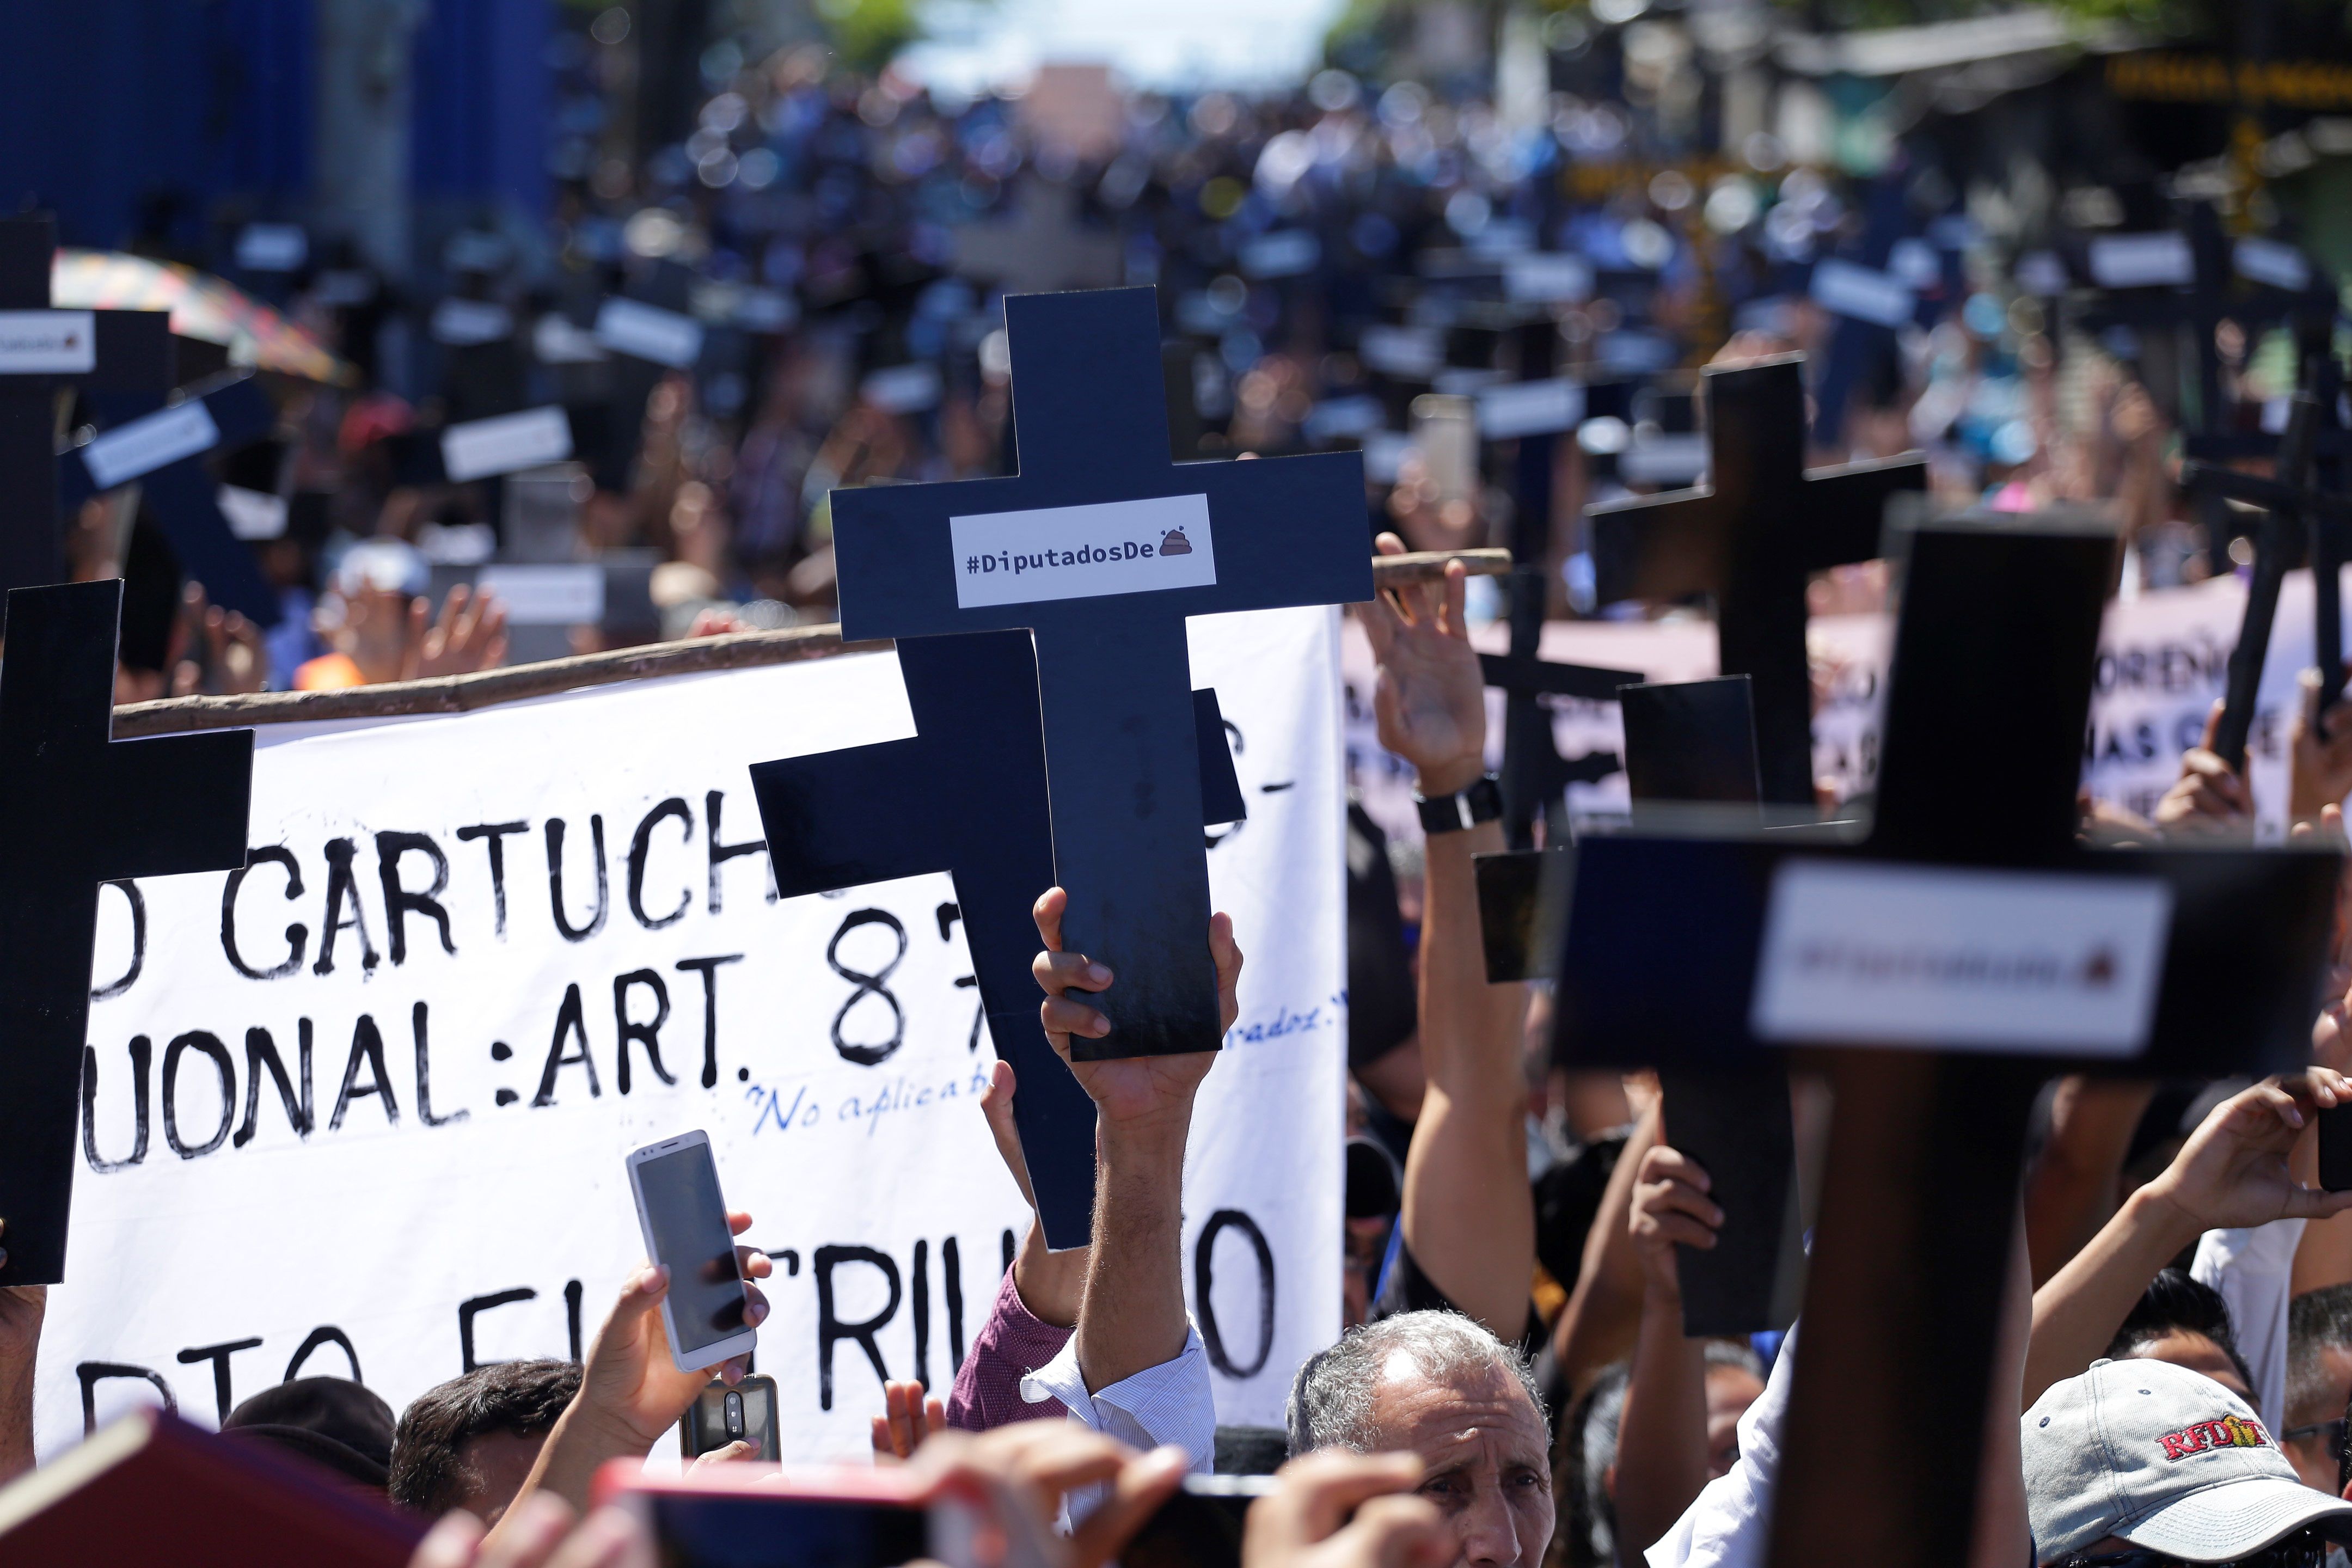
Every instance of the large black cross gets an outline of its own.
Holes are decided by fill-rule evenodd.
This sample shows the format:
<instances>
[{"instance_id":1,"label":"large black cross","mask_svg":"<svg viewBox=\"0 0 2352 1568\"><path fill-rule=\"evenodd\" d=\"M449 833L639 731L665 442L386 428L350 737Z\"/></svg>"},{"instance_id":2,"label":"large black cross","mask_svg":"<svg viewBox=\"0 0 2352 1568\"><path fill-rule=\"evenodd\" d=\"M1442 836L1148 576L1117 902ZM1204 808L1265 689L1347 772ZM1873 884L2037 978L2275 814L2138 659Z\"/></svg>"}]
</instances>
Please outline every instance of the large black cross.
<instances>
[{"instance_id":1,"label":"large black cross","mask_svg":"<svg viewBox=\"0 0 2352 1568\"><path fill-rule=\"evenodd\" d=\"M110 580L9 591L0 670L0 1216L7 1220L0 1286L56 1282L62 1278L74 1164L99 886L109 880L238 868L244 866L253 732L232 731L115 742L110 740L121 582Z\"/></svg>"},{"instance_id":2,"label":"large black cross","mask_svg":"<svg viewBox=\"0 0 2352 1568\"><path fill-rule=\"evenodd\" d=\"M85 315L89 326L89 365L79 370L17 373L0 366L0 589L55 583L64 577L55 465L56 423L55 395L59 384L73 383L92 390L164 393L173 384L174 355L167 311L51 311L51 281L56 247L54 220L45 214L0 219L0 310L26 326L43 320L71 334Z\"/></svg>"},{"instance_id":3,"label":"large black cross","mask_svg":"<svg viewBox=\"0 0 2352 1568\"><path fill-rule=\"evenodd\" d=\"M2191 493L2248 502L2264 509L2255 537L2255 556L2239 636L2229 662L2222 715L2216 728L2215 753L2242 773L2283 581L2289 568L2306 562L2314 567L2315 659L2326 687L2322 706L2332 705L2341 692L2344 679L2339 583L2343 552L2338 542L2347 524L2344 500L2314 486L2315 442L2335 422L2320 400L2305 392L2293 398L2273 476L2253 476L2195 459L2183 464L2182 483Z\"/></svg>"},{"instance_id":4,"label":"large black cross","mask_svg":"<svg viewBox=\"0 0 2352 1568\"><path fill-rule=\"evenodd\" d=\"M1704 373L1710 456L1708 482L1699 488L1588 508L1599 595L1603 603L1637 598L1668 601L1703 593L1715 598L1720 673L1748 675L1752 680L1764 800L1776 805L1805 805L1812 803L1811 693L1805 637L1809 574L1878 557L1885 502L1895 493L1923 489L1927 465L1919 455L1807 471L1803 467L1807 425L1801 353Z\"/></svg>"},{"instance_id":5,"label":"large black cross","mask_svg":"<svg viewBox=\"0 0 2352 1568\"><path fill-rule=\"evenodd\" d=\"M2075 844L2076 795L2103 605L2116 549L2112 525L2082 518L1979 517L1918 528L1907 542L1874 823L1859 842L1679 838L1637 834L1580 842L1560 959L1556 1047L1568 1060L1680 1067L1754 1064L1781 1046L1908 1047L1827 1050L1837 1097L1775 1507L1774 1563L1958 1563L1968 1559L1991 1362L2030 1105L2048 1073L2087 1066L2154 1077L2273 1071L2305 1057L2342 857L2331 848L2089 850ZM2003 789L1980 788L1984 757L2002 759Z\"/></svg>"},{"instance_id":6,"label":"large black cross","mask_svg":"<svg viewBox=\"0 0 2352 1568\"><path fill-rule=\"evenodd\" d=\"M204 584L208 602L237 612L264 628L277 626L284 611L248 545L235 535L218 503L218 482L204 462L213 453L229 453L269 436L276 425L276 409L251 373L238 370L204 391L166 406L160 395L130 392L98 399L110 422L94 438L57 457L57 489L62 507L71 511L95 493L136 480L142 486L142 502L165 535L186 576ZM195 438L206 444L190 450Z\"/></svg>"},{"instance_id":7,"label":"large black cross","mask_svg":"<svg viewBox=\"0 0 2352 1568\"><path fill-rule=\"evenodd\" d=\"M1057 1250L1088 1244L1095 1175L1095 1107L1044 1037L1031 962L1038 945L1031 906L1053 881L1054 858L1034 658L1027 633L1010 631L903 640L898 657L918 734L913 738L756 764L751 772L780 893L790 898L942 870L952 873L962 923L991 1040L1016 1073L1015 1120L1047 1244ZM1204 826L1239 820L1246 814L1213 690L1193 692Z\"/></svg>"},{"instance_id":8,"label":"large black cross","mask_svg":"<svg viewBox=\"0 0 2352 1568\"><path fill-rule=\"evenodd\" d=\"M1073 1050L1092 1058L1216 1049L1222 1035L1206 936L1209 905L1186 634L1187 616L1234 610L1360 602L1371 597L1360 454L1349 452L1229 462L1171 463L1154 292L1148 289L1010 297L1005 303L1021 471L1016 477L832 492L844 637L862 640L1025 627L1034 633L1057 882L1069 892L1063 930L1069 947L1104 962L1118 978L1103 1003L1113 1030L1103 1039L1072 1038Z\"/></svg>"}]
</instances>

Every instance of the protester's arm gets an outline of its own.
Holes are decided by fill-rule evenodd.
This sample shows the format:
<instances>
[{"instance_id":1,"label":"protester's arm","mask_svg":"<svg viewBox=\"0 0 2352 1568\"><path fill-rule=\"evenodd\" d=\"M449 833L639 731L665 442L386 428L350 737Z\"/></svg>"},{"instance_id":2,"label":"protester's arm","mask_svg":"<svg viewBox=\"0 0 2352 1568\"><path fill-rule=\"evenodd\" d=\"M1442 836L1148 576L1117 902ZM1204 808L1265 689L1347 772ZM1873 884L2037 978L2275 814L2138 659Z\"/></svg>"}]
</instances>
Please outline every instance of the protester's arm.
<instances>
[{"instance_id":1,"label":"protester's arm","mask_svg":"<svg viewBox=\"0 0 2352 1568\"><path fill-rule=\"evenodd\" d=\"M1019 1381L1051 1363L1066 1348L1078 1316L1090 1247L1051 1252L1034 1215L1035 1199L1012 1114L1018 1082L1010 1063L998 1061L981 1102L1000 1154L1032 1211L1032 1222L1010 1273L1000 1285L994 1305L957 1371L944 1413L945 1423L963 1431L982 1431L1011 1421L1066 1413L1059 1403L1033 1405L1019 1398Z\"/></svg>"},{"instance_id":2,"label":"protester's arm","mask_svg":"<svg viewBox=\"0 0 2352 1568\"><path fill-rule=\"evenodd\" d=\"M0 1486L35 1467L34 1424L35 1377L37 1351L46 1308L46 1286L0 1288ZM5 1220L0 1220L0 1238L5 1238ZM0 1262L5 1261L5 1247L0 1247Z\"/></svg>"},{"instance_id":3,"label":"protester's arm","mask_svg":"<svg viewBox=\"0 0 2352 1568\"><path fill-rule=\"evenodd\" d=\"M2329 1069L2315 1067L2301 1078L2265 1079L2225 1101L2198 1128L2165 1172L2132 1194L2095 1237L2035 1294L2022 1399L2027 1406L2053 1383L2081 1372L2105 1347L2150 1280L2171 1258L2210 1227L2259 1226L2278 1218L2329 1215L2352 1210L2352 1193L2329 1194L2305 1187L2294 1179L2287 1158L2312 1112L2352 1097L2352 1084Z\"/></svg>"},{"instance_id":4,"label":"protester's arm","mask_svg":"<svg viewBox=\"0 0 2352 1568\"><path fill-rule=\"evenodd\" d=\"M1637 1552L1660 1540L1698 1496L1707 1482L1705 1342L1684 1335L1676 1246L1712 1250L1724 1214L1707 1195L1710 1182L1703 1167L1679 1152L1660 1143L1642 1155L1635 1183L1631 1233L1643 1267L1644 1287L1638 1340L1620 1425L1613 1497L1618 1539Z\"/></svg>"},{"instance_id":5,"label":"protester's arm","mask_svg":"<svg viewBox=\"0 0 2352 1568\"><path fill-rule=\"evenodd\" d=\"M1635 1181L1644 1153L1658 1141L1660 1107L1654 1100L1636 1123L1612 1171L1587 1237L1577 1283L1552 1330L1552 1347L1560 1375L1580 1396L1594 1375L1635 1347L1645 1294L1643 1264L1632 1238L1631 1219Z\"/></svg>"},{"instance_id":6,"label":"protester's arm","mask_svg":"<svg viewBox=\"0 0 2352 1568\"><path fill-rule=\"evenodd\" d=\"M1528 1090L1518 1059L1526 988L1486 980L1472 857L1505 848L1499 823L1487 823L1427 838L1420 981L1419 1035L1426 1087L1405 1165L1402 1221L1404 1241L1425 1276L1453 1302L1509 1342L1524 1332L1534 1264L1534 1219L1524 1132ZM1455 562L1441 582L1400 588L1360 608L1380 669L1374 701L1381 743L1416 767L1422 795L1432 798L1460 792L1484 773L1485 689L1477 658L1466 638L1466 569ZM1402 541L1384 533L1377 543L1381 553L1402 553Z\"/></svg>"},{"instance_id":7,"label":"protester's arm","mask_svg":"<svg viewBox=\"0 0 2352 1568\"><path fill-rule=\"evenodd\" d=\"M2053 1102L2051 1133L2024 1188L2024 1227L2034 1284L2045 1282L2107 1219L2115 1210L2118 1180L2133 1135L2158 1086L2151 1080L2102 1079L2078 1075L2059 1079Z\"/></svg>"},{"instance_id":8,"label":"protester's arm","mask_svg":"<svg viewBox=\"0 0 2352 1568\"><path fill-rule=\"evenodd\" d=\"M748 1357L694 1372L682 1372L675 1364L659 1310L669 1286L667 1268L648 1265L632 1275L589 1348L579 1391L558 1418L516 1500L550 1492L575 1509L585 1507L594 1471L609 1458L643 1458L659 1437L678 1421L716 1374L730 1385L741 1381ZM768 1278L772 1268L763 1252L738 1246L738 1266L747 1280ZM757 1287L746 1284L746 1322L754 1328L769 1315L768 1302ZM751 1216L738 1210L728 1215L731 1231L739 1236L750 1227ZM512 1508L490 1533L496 1541L516 1514Z\"/></svg>"}]
</instances>

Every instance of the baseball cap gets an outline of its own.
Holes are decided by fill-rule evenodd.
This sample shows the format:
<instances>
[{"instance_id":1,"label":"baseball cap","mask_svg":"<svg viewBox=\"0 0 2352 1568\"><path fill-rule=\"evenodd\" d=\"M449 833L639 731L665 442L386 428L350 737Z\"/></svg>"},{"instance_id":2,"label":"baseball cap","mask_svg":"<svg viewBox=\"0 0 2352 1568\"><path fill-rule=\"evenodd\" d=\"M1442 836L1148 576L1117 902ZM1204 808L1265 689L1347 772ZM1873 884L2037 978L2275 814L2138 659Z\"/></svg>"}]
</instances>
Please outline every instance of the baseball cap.
<instances>
[{"instance_id":1,"label":"baseball cap","mask_svg":"<svg viewBox=\"0 0 2352 1568\"><path fill-rule=\"evenodd\" d=\"M2189 1563L2224 1563L2246 1556L2302 1528L2314 1527L2332 1542L2352 1542L2352 1504L2305 1486L2255 1414L2226 1388L2201 1374L2158 1360L2096 1361L2086 1373L2052 1385L2022 1417L2022 1454L2029 1514L2038 1562L2050 1563L2110 1535Z\"/></svg>"}]
</instances>

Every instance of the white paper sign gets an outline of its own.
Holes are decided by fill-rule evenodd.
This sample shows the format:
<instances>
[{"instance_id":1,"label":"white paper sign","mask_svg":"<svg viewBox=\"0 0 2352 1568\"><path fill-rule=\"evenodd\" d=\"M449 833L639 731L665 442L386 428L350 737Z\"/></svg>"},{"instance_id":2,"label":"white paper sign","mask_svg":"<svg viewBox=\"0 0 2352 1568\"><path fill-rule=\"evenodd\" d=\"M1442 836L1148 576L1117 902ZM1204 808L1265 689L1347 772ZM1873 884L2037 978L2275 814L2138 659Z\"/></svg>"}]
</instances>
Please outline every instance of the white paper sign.
<instances>
[{"instance_id":1,"label":"white paper sign","mask_svg":"<svg viewBox=\"0 0 2352 1568\"><path fill-rule=\"evenodd\" d=\"M193 398L97 436L81 448L81 458L97 489L107 490L163 467L208 451L219 443L220 432L202 399Z\"/></svg>"},{"instance_id":2,"label":"white paper sign","mask_svg":"<svg viewBox=\"0 0 2352 1568\"><path fill-rule=\"evenodd\" d=\"M1689 486L1696 483L1705 471L1709 455L1706 436L1695 433L1675 433L1634 438L1619 457L1620 474L1630 483L1665 487Z\"/></svg>"},{"instance_id":3,"label":"white paper sign","mask_svg":"<svg viewBox=\"0 0 2352 1568\"><path fill-rule=\"evenodd\" d=\"M1360 438L1382 427L1386 417L1385 408L1377 397L1360 394L1331 398L1313 405L1302 422L1301 432L1309 441L1321 442L1342 438Z\"/></svg>"},{"instance_id":4,"label":"white paper sign","mask_svg":"<svg viewBox=\"0 0 2352 1568\"><path fill-rule=\"evenodd\" d=\"M2172 230L2144 233L2100 236L2089 240L2088 261L2094 281L2100 287L2110 289L2189 285L2194 279L2194 261L2187 237Z\"/></svg>"},{"instance_id":5,"label":"white paper sign","mask_svg":"<svg viewBox=\"0 0 2352 1568\"><path fill-rule=\"evenodd\" d=\"M0 310L0 375L83 374L95 368L94 316L89 310Z\"/></svg>"},{"instance_id":6,"label":"white paper sign","mask_svg":"<svg viewBox=\"0 0 2352 1568\"><path fill-rule=\"evenodd\" d=\"M1585 258L1571 253L1535 252L1508 257L1504 263L1505 297L1512 300L1530 302L1579 302L1591 297L1594 281L1592 267Z\"/></svg>"},{"instance_id":7,"label":"white paper sign","mask_svg":"<svg viewBox=\"0 0 2352 1568\"><path fill-rule=\"evenodd\" d=\"M534 702L360 727L263 726L254 763L248 872L142 879L143 947L120 886L104 893L93 973L110 986L138 962L137 977L91 1008L88 1142L77 1181L67 1282L51 1289L37 1390L38 1451L53 1458L97 1421L160 1397L148 1371L199 1425L217 1421L213 1365L183 1351L259 1340L222 1354L230 1405L299 1373L362 1375L395 1410L475 1361L572 1353L593 1332L642 1247L622 1161L628 1150L696 1127L709 1131L727 1198L757 1217L748 1239L777 1258L758 1367L778 1381L786 1458L863 1457L885 1375L948 1381L989 1314L1007 1243L1027 1216L972 1099L991 1066L961 924L938 919L956 890L943 873L795 900L772 898L748 764L912 734L895 657L883 653L593 689ZM1211 890L1246 952L1239 1020L1200 1091L1187 1157L1181 1255L1222 1421L1278 1426L1295 1367L1339 1332L1345 1003L1335 613L1300 609L1195 619L1192 667L1243 737L1234 759L1252 815L1208 851ZM310 1085L308 1135L289 1121Z\"/></svg>"},{"instance_id":8,"label":"white paper sign","mask_svg":"<svg viewBox=\"0 0 2352 1568\"><path fill-rule=\"evenodd\" d=\"M572 455L570 421L563 407L552 405L447 426L441 439L445 470L451 480L460 483L565 460Z\"/></svg>"},{"instance_id":9,"label":"white paper sign","mask_svg":"<svg viewBox=\"0 0 2352 1568\"><path fill-rule=\"evenodd\" d=\"M1376 324L1364 328L1359 338L1359 355L1364 364L1373 371L1402 380L1429 380L1444 364L1444 333L1433 328Z\"/></svg>"},{"instance_id":10,"label":"white paper sign","mask_svg":"<svg viewBox=\"0 0 2352 1568\"><path fill-rule=\"evenodd\" d=\"M1248 239L1240 248L1239 260L1244 276L1263 279L1298 276L1312 272L1320 259L1319 238L1310 230L1294 229L1272 232Z\"/></svg>"},{"instance_id":11,"label":"white paper sign","mask_svg":"<svg viewBox=\"0 0 2352 1568\"><path fill-rule=\"evenodd\" d=\"M1823 258L1814 265L1810 287L1811 297L1826 310L1890 329L1914 319L1916 302L1910 289L1892 275L1835 258Z\"/></svg>"},{"instance_id":12,"label":"white paper sign","mask_svg":"<svg viewBox=\"0 0 2352 1568\"><path fill-rule=\"evenodd\" d=\"M509 622L519 626L563 626L592 625L601 621L605 608L605 582L603 568L595 563L499 564L486 567L477 575L477 591L496 599L506 608Z\"/></svg>"},{"instance_id":13,"label":"white paper sign","mask_svg":"<svg viewBox=\"0 0 2352 1568\"><path fill-rule=\"evenodd\" d=\"M1192 495L950 518L961 608L1209 586L1217 581L1206 496Z\"/></svg>"},{"instance_id":14,"label":"white paper sign","mask_svg":"<svg viewBox=\"0 0 2352 1568\"><path fill-rule=\"evenodd\" d=\"M691 368L700 358L706 329L691 317L617 296L602 301L594 329L596 338L607 349L679 370Z\"/></svg>"},{"instance_id":15,"label":"white paper sign","mask_svg":"<svg viewBox=\"0 0 2352 1568\"><path fill-rule=\"evenodd\" d=\"M2062 1051L2122 1059L2144 1050L2162 973L2173 897L2162 879L1885 865L1798 858L1784 862L1774 875L1752 1004L1751 1026L1760 1038L2011 1052Z\"/></svg>"},{"instance_id":16,"label":"white paper sign","mask_svg":"<svg viewBox=\"0 0 2352 1568\"><path fill-rule=\"evenodd\" d=\"M1477 426L1482 439L1509 439L1529 435L1563 432L1576 426L1583 417L1586 391L1581 384L1563 377L1546 380L1488 387L1477 394Z\"/></svg>"},{"instance_id":17,"label":"white paper sign","mask_svg":"<svg viewBox=\"0 0 2352 1568\"><path fill-rule=\"evenodd\" d=\"M292 224L250 223L240 231L235 247L236 265L241 269L256 272L292 272L300 268L308 258L308 238L303 229Z\"/></svg>"},{"instance_id":18,"label":"white paper sign","mask_svg":"<svg viewBox=\"0 0 2352 1568\"><path fill-rule=\"evenodd\" d=\"M430 331L435 340L448 346L474 346L511 337L515 329L512 315L506 307L496 302L446 297L436 305L430 320Z\"/></svg>"},{"instance_id":19,"label":"white paper sign","mask_svg":"<svg viewBox=\"0 0 2352 1568\"><path fill-rule=\"evenodd\" d=\"M2240 275L2256 282L2292 292L2301 292L2309 288L2311 279L2310 264L2299 249L2287 244L2254 237L2238 239L2232 251L2233 268Z\"/></svg>"},{"instance_id":20,"label":"white paper sign","mask_svg":"<svg viewBox=\"0 0 2352 1568\"><path fill-rule=\"evenodd\" d=\"M223 485L216 489L216 502L234 536L244 541L262 541L283 537L288 519L288 503L284 497L236 486Z\"/></svg>"},{"instance_id":21,"label":"white paper sign","mask_svg":"<svg viewBox=\"0 0 2352 1568\"><path fill-rule=\"evenodd\" d=\"M920 412L938 405L942 394L942 380L938 366L929 363L912 363L881 369L870 373L860 384L861 397L885 413L902 414Z\"/></svg>"},{"instance_id":22,"label":"white paper sign","mask_svg":"<svg viewBox=\"0 0 2352 1568\"><path fill-rule=\"evenodd\" d=\"M2063 260L2053 252L2042 250L2025 253L2018 258L2015 272L2019 285L2026 293L2044 298L2064 294L2070 279Z\"/></svg>"}]
</instances>

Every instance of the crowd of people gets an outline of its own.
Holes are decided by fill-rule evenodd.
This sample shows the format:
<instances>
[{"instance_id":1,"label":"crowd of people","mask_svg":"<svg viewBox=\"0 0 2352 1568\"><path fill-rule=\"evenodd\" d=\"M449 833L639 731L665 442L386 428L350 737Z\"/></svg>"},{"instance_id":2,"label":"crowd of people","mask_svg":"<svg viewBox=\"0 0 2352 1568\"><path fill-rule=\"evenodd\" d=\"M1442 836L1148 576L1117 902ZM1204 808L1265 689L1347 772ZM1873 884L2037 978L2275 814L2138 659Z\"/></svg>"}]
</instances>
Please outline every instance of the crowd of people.
<instances>
[{"instance_id":1,"label":"crowd of people","mask_svg":"<svg viewBox=\"0 0 2352 1568\"><path fill-rule=\"evenodd\" d=\"M2018 510L2091 500L2120 511L2134 586L2169 586L2228 563L2175 487L2177 346L2073 331L2007 270L2037 231L1990 232L1931 165L1887 174L1936 251L1920 321L1855 341L1791 279L1859 237L1869 191L1792 164L1768 135L1702 182L1680 173L1619 104L1560 93L1542 122L1507 127L1490 104L1325 71L1292 96L1132 100L1109 142L1078 154L1042 138L1009 98L949 104L893 76L851 78L803 49L718 73L692 142L642 170L581 161L543 245L451 272L452 287L535 323L534 394L603 410L614 427L580 455L579 548L656 552L655 637L826 621L834 603L827 492L838 487L1001 473L1014 458L1000 292L1024 274L958 266L958 237L1058 195L1069 223L1045 247L1109 242L1110 282L1155 284L1170 334L1172 441L1185 458L1364 445L1368 545L1383 553L1499 542L1521 506L1499 458L1452 472L1438 445L1381 452L1423 390L1573 374L1590 401L1549 477L1551 514L1697 476L1628 458L1695 428L1689 365L1795 347L1860 368L1813 439L1824 461L1926 448L1939 494ZM1677 1258L1716 1247L1725 1220L1655 1079L1554 1064L1544 986L1486 982L1473 857L1505 847L1495 821L1389 847L1360 816L1352 825L1347 1332L1296 1370L1286 1431L1219 1428L1179 1257L1182 1154L1209 1055L1069 1063L1098 1110L1100 1175L1092 1247L1052 1253L1033 1224L946 1398L894 1383L872 1417L876 1458L989 1497L1006 1534L1056 1568L1108 1562L1189 1471L1279 1470L1247 1527L1248 1568L1760 1564L1799 1333L1695 1339L1684 1331ZM1991 1383L2018 1426L1981 1488L1977 1562L2321 1563L2352 1533L2352 1195L2317 1187L2313 1118L2352 1099L2352 955L2339 951L2306 1071L2248 1085L2061 1078L2038 1109L2011 1292L2022 1322ZM289 309L359 370L350 386L278 384L288 533L257 551L287 613L272 632L206 604L127 490L89 501L68 535L76 574L145 583L153 636L127 634L119 699L381 683L488 668L508 657L504 609L461 586L430 597L431 571L506 528L502 480L456 484L415 471L414 443L481 406L467 360L422 342L417 300L334 303L312 278L290 283ZM436 1519L415 1568L572 1568L652 1561L638 1522L590 1503L599 1467L647 1455L722 1368L679 1372L662 1336L662 1269L625 1281L583 1360L484 1365L394 1411L356 1382L306 1377L253 1397L223 1423L229 1440L278 1445L401 1509ZM1379 734L1432 799L1471 789L1487 771L1487 716L1470 625L1496 612L1459 569L1355 609L1377 658ZM720 319L761 289L790 300L789 318L719 335L699 366L635 380L565 340L606 293L631 291ZM2251 833L2245 782L2208 746L2193 750L2152 823L2098 816L2098 832L2158 841ZM43 1300L0 1291L0 1480L32 1467L31 1393ZM1108 1027L1089 1001L1118 978L1061 944L1055 891L1037 904L1044 1020L1058 1048ZM2297 830L2340 835L2352 735L2310 703L2291 747ZM2235 330L2219 347L2231 402L2250 411L2294 388L2292 348ZM1543 563L1555 615L1604 615L1579 529L1563 521ZM1496 291L1514 255L1582 257L1590 280L1531 306ZM999 1062L982 1108L1024 1194L1011 1068ZM1830 1111L1822 1084L1795 1083L1801 1169L1815 1169ZM1220 916L1208 933L1227 1024L1248 936ZM1407 369L1371 345L1394 327L1437 327L1437 362ZM1818 584L1819 608L1874 604L1875 579L1855 572ZM1596 163L1639 172L1588 195L1564 172ZM739 1248L754 1326L769 1260ZM1255 247L1286 233L1312 237L1303 267Z\"/></svg>"}]
</instances>

